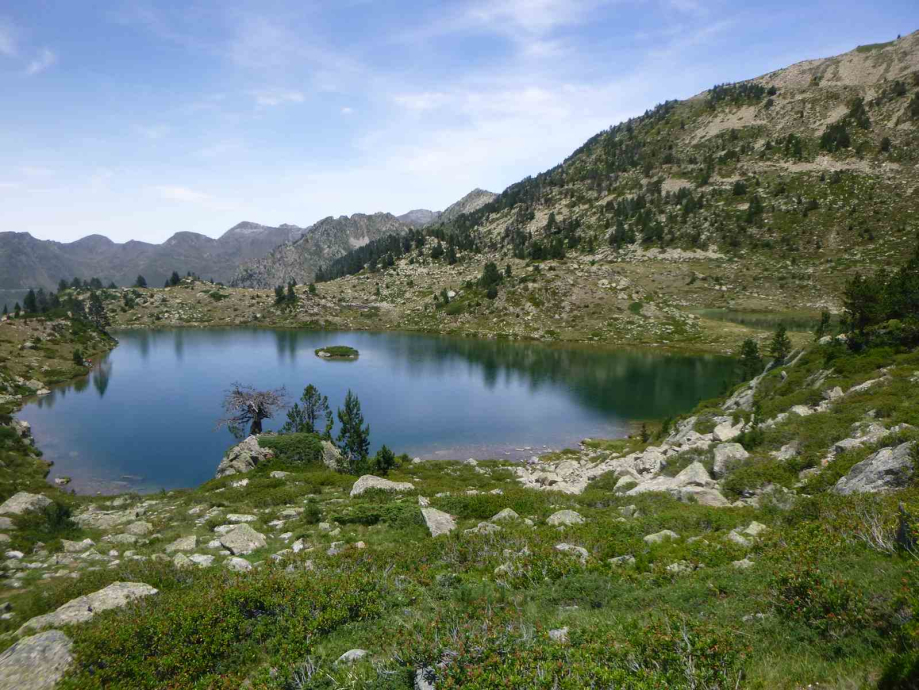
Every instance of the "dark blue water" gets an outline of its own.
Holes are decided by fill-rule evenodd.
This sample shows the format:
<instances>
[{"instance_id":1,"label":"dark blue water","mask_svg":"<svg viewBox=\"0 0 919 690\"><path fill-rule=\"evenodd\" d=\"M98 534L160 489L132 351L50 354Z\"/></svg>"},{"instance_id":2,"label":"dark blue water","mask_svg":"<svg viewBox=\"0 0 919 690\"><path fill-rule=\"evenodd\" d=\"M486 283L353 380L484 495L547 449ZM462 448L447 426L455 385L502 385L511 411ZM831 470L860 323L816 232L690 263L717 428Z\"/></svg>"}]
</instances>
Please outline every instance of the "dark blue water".
<instances>
[{"instance_id":1,"label":"dark blue water","mask_svg":"<svg viewBox=\"0 0 919 690\"><path fill-rule=\"evenodd\" d=\"M224 391L235 381L265 389L285 386L292 400L311 382L337 407L350 387L359 397L374 449L385 443L396 452L427 458L518 458L575 445L585 437L620 437L631 420L663 417L690 410L699 400L719 393L731 367L725 358L670 356L655 353L621 352L393 333L224 330L125 331L117 334L120 344L87 378L58 389L22 410L20 417L30 422L39 446L55 464L50 477L67 475L78 492L169 489L196 485L212 477L222 455L234 440L227 430L214 431ZM324 345L350 345L360 350L358 361L323 361L313 351ZM284 418L267 421L266 430L279 428Z\"/></svg>"}]
</instances>

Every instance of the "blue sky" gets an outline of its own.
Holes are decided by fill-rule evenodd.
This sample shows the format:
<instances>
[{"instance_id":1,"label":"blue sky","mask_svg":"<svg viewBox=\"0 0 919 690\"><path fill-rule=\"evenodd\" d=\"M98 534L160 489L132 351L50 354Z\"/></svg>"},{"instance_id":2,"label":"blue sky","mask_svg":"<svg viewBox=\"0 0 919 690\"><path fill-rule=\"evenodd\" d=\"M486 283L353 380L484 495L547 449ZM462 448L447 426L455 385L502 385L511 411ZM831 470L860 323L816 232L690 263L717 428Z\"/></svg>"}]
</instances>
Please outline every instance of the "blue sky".
<instances>
[{"instance_id":1,"label":"blue sky","mask_svg":"<svg viewBox=\"0 0 919 690\"><path fill-rule=\"evenodd\" d=\"M359 0L162 1L126 0L6 0L0 4L0 203L3 230L27 231L40 238L70 241L91 233L158 242L183 229L217 236L240 220L308 225L325 216L384 210L399 213L418 207L441 209L476 186L500 191L510 183L556 164L594 133L669 98L686 98L716 83L750 78L800 60L845 52L859 44L886 41L919 28L916 0L877 2L749 2L720 0L454 0L450 2Z\"/></svg>"}]
</instances>

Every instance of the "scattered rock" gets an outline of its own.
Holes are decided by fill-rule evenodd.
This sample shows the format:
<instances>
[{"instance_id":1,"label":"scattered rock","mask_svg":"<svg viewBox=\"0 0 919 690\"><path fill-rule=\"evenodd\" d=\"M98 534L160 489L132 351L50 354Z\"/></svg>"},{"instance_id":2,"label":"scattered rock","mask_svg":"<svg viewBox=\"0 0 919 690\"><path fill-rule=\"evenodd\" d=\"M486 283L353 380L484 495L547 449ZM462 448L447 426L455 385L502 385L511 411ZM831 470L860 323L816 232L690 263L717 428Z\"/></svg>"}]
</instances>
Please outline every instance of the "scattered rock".
<instances>
[{"instance_id":1,"label":"scattered rock","mask_svg":"<svg viewBox=\"0 0 919 690\"><path fill-rule=\"evenodd\" d=\"M455 518L444 512L431 507L421 508L422 515L432 537L437 537L441 535L448 534L456 528Z\"/></svg>"},{"instance_id":2,"label":"scattered rock","mask_svg":"<svg viewBox=\"0 0 919 690\"><path fill-rule=\"evenodd\" d=\"M732 566L736 569L747 569L754 566L756 564L745 557L744 559L732 562Z\"/></svg>"},{"instance_id":3,"label":"scattered rock","mask_svg":"<svg viewBox=\"0 0 919 690\"><path fill-rule=\"evenodd\" d=\"M62 544L63 548L66 553L82 553L93 547L95 545L93 541L87 538L80 542L76 542L67 540L62 540Z\"/></svg>"},{"instance_id":4,"label":"scattered rock","mask_svg":"<svg viewBox=\"0 0 919 690\"><path fill-rule=\"evenodd\" d=\"M749 457L749 453L738 443L723 443L715 447L714 452L714 456L713 477L718 478L725 476L733 464L745 460Z\"/></svg>"},{"instance_id":5,"label":"scattered rock","mask_svg":"<svg viewBox=\"0 0 919 690\"><path fill-rule=\"evenodd\" d=\"M567 626L562 628L549 630L548 635L551 640L558 643L567 643L569 640L569 629Z\"/></svg>"},{"instance_id":6,"label":"scattered rock","mask_svg":"<svg viewBox=\"0 0 919 690\"><path fill-rule=\"evenodd\" d=\"M365 492L373 489L378 490L398 492L411 491L415 490L415 486L408 482L395 482L372 475L364 475L357 480L352 487L350 494L351 498L362 495Z\"/></svg>"},{"instance_id":7,"label":"scattered rock","mask_svg":"<svg viewBox=\"0 0 919 690\"><path fill-rule=\"evenodd\" d=\"M185 552L194 550L197 544L197 537L193 535L191 536L183 537L176 540L164 548L167 553L178 552Z\"/></svg>"},{"instance_id":8,"label":"scattered rock","mask_svg":"<svg viewBox=\"0 0 919 690\"><path fill-rule=\"evenodd\" d=\"M73 661L71 653L72 641L60 630L49 630L20 640L0 655L0 690L52 690L68 669Z\"/></svg>"},{"instance_id":9,"label":"scattered rock","mask_svg":"<svg viewBox=\"0 0 919 690\"><path fill-rule=\"evenodd\" d=\"M567 543L559 543L554 546L557 551L578 557L582 563L587 561L589 557L589 553L585 548Z\"/></svg>"},{"instance_id":10,"label":"scattered rock","mask_svg":"<svg viewBox=\"0 0 919 690\"><path fill-rule=\"evenodd\" d=\"M283 479L291 475L291 473L283 471L271 471L269 477L276 479Z\"/></svg>"},{"instance_id":11,"label":"scattered rock","mask_svg":"<svg viewBox=\"0 0 919 690\"><path fill-rule=\"evenodd\" d=\"M144 583L130 582L115 582L101 590L72 600L51 613L35 617L26 622L17 632L18 636L30 630L39 630L43 628L80 623L89 620L97 613L110 609L122 607L132 601L148 596L157 594L158 590Z\"/></svg>"},{"instance_id":12,"label":"scattered rock","mask_svg":"<svg viewBox=\"0 0 919 690\"><path fill-rule=\"evenodd\" d=\"M257 521L258 517L254 515L248 514L228 514L226 517L227 521L234 524L243 523L249 523Z\"/></svg>"},{"instance_id":13,"label":"scattered rock","mask_svg":"<svg viewBox=\"0 0 919 690\"><path fill-rule=\"evenodd\" d=\"M906 486L913 474L912 443L907 442L895 447L883 448L851 468L848 474L837 482L833 490L838 494L847 495L858 493L872 493L890 490Z\"/></svg>"},{"instance_id":14,"label":"scattered rock","mask_svg":"<svg viewBox=\"0 0 919 690\"><path fill-rule=\"evenodd\" d=\"M337 659L336 663L345 663L352 664L366 657L369 653L368 651L361 649L351 649L343 654Z\"/></svg>"},{"instance_id":15,"label":"scattered rock","mask_svg":"<svg viewBox=\"0 0 919 690\"><path fill-rule=\"evenodd\" d=\"M136 536L145 536L151 532L153 528L150 523L143 521L138 521L127 525L124 529L124 533Z\"/></svg>"},{"instance_id":16,"label":"scattered rock","mask_svg":"<svg viewBox=\"0 0 919 690\"><path fill-rule=\"evenodd\" d=\"M11 515L20 515L28 511L40 510L47 506L51 505L52 501L43 495L24 492L18 492L4 502L0 506L0 514Z\"/></svg>"},{"instance_id":17,"label":"scattered rock","mask_svg":"<svg viewBox=\"0 0 919 690\"><path fill-rule=\"evenodd\" d=\"M550 516L547 520L547 525L558 526L568 526L573 525L582 524L586 521L580 514L575 511L569 510L561 510Z\"/></svg>"},{"instance_id":18,"label":"scattered rock","mask_svg":"<svg viewBox=\"0 0 919 690\"><path fill-rule=\"evenodd\" d=\"M489 522L514 521L519 519L520 517L516 512L509 508L505 508L491 518Z\"/></svg>"},{"instance_id":19,"label":"scattered rock","mask_svg":"<svg viewBox=\"0 0 919 690\"><path fill-rule=\"evenodd\" d=\"M616 566L630 566L635 565L636 559L630 554L607 559L609 564Z\"/></svg>"},{"instance_id":20,"label":"scattered rock","mask_svg":"<svg viewBox=\"0 0 919 690\"><path fill-rule=\"evenodd\" d=\"M627 518L634 518L639 516L639 512L636 505L633 504L628 506L619 507L618 511L622 517Z\"/></svg>"},{"instance_id":21,"label":"scattered rock","mask_svg":"<svg viewBox=\"0 0 919 690\"><path fill-rule=\"evenodd\" d=\"M256 531L247 524L241 524L220 536L220 543L234 555L246 555L258 549L266 546L267 542L264 535Z\"/></svg>"},{"instance_id":22,"label":"scattered rock","mask_svg":"<svg viewBox=\"0 0 919 690\"><path fill-rule=\"evenodd\" d=\"M674 531L665 529L657 533L651 534L644 537L643 541L648 544L654 544L661 543L666 540L676 540L681 537Z\"/></svg>"},{"instance_id":23,"label":"scattered rock","mask_svg":"<svg viewBox=\"0 0 919 690\"><path fill-rule=\"evenodd\" d=\"M496 532L501 530L500 527L489 522L480 522L477 527L465 530L464 533L468 535L473 534L481 535Z\"/></svg>"},{"instance_id":24,"label":"scattered rock","mask_svg":"<svg viewBox=\"0 0 919 690\"><path fill-rule=\"evenodd\" d=\"M246 560L238 557L230 557L225 561L225 565L229 570L237 572L246 572L252 570L253 566Z\"/></svg>"}]
</instances>

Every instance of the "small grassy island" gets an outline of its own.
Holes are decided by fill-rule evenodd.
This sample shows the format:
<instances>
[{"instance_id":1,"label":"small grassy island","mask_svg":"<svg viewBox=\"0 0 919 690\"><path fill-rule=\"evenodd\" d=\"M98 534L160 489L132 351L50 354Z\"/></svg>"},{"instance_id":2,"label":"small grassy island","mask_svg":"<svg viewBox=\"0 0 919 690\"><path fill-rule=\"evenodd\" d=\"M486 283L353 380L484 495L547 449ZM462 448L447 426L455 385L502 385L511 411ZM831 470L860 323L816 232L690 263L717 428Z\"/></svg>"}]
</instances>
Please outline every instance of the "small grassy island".
<instances>
[{"instance_id":1,"label":"small grassy island","mask_svg":"<svg viewBox=\"0 0 919 690\"><path fill-rule=\"evenodd\" d=\"M346 346L329 346L315 350L315 354L319 357L325 359L355 359L359 356L359 352L357 349Z\"/></svg>"}]
</instances>

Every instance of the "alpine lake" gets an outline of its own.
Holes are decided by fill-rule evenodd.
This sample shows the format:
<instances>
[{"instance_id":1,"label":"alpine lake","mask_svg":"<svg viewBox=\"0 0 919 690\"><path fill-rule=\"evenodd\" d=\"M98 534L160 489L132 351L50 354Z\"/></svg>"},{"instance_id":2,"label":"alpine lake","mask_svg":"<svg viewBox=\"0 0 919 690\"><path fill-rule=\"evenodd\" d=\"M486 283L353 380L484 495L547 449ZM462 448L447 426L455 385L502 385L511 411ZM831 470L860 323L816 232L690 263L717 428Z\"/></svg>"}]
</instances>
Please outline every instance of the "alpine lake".
<instances>
[{"instance_id":1,"label":"alpine lake","mask_svg":"<svg viewBox=\"0 0 919 690\"><path fill-rule=\"evenodd\" d=\"M333 410L340 406L349 388L359 397L365 421L370 425L371 453L384 443L396 452L429 459L522 459L576 445L584 439L624 437L636 421L666 418L691 410L700 400L716 396L732 378L732 360L723 357L671 355L653 351L613 350L399 333L238 329L130 331L115 332L120 344L93 367L89 375L28 403L17 416L29 422L45 458L54 462L49 480L66 475L77 493L147 492L195 486L212 478L223 453L236 441L226 429L215 430L224 393L234 381L264 389L285 387L291 403L310 382L326 395ZM360 352L356 359L324 359L315 355L317 348L347 344ZM265 431L277 430L285 421L284 413L265 423Z\"/></svg>"}]
</instances>

